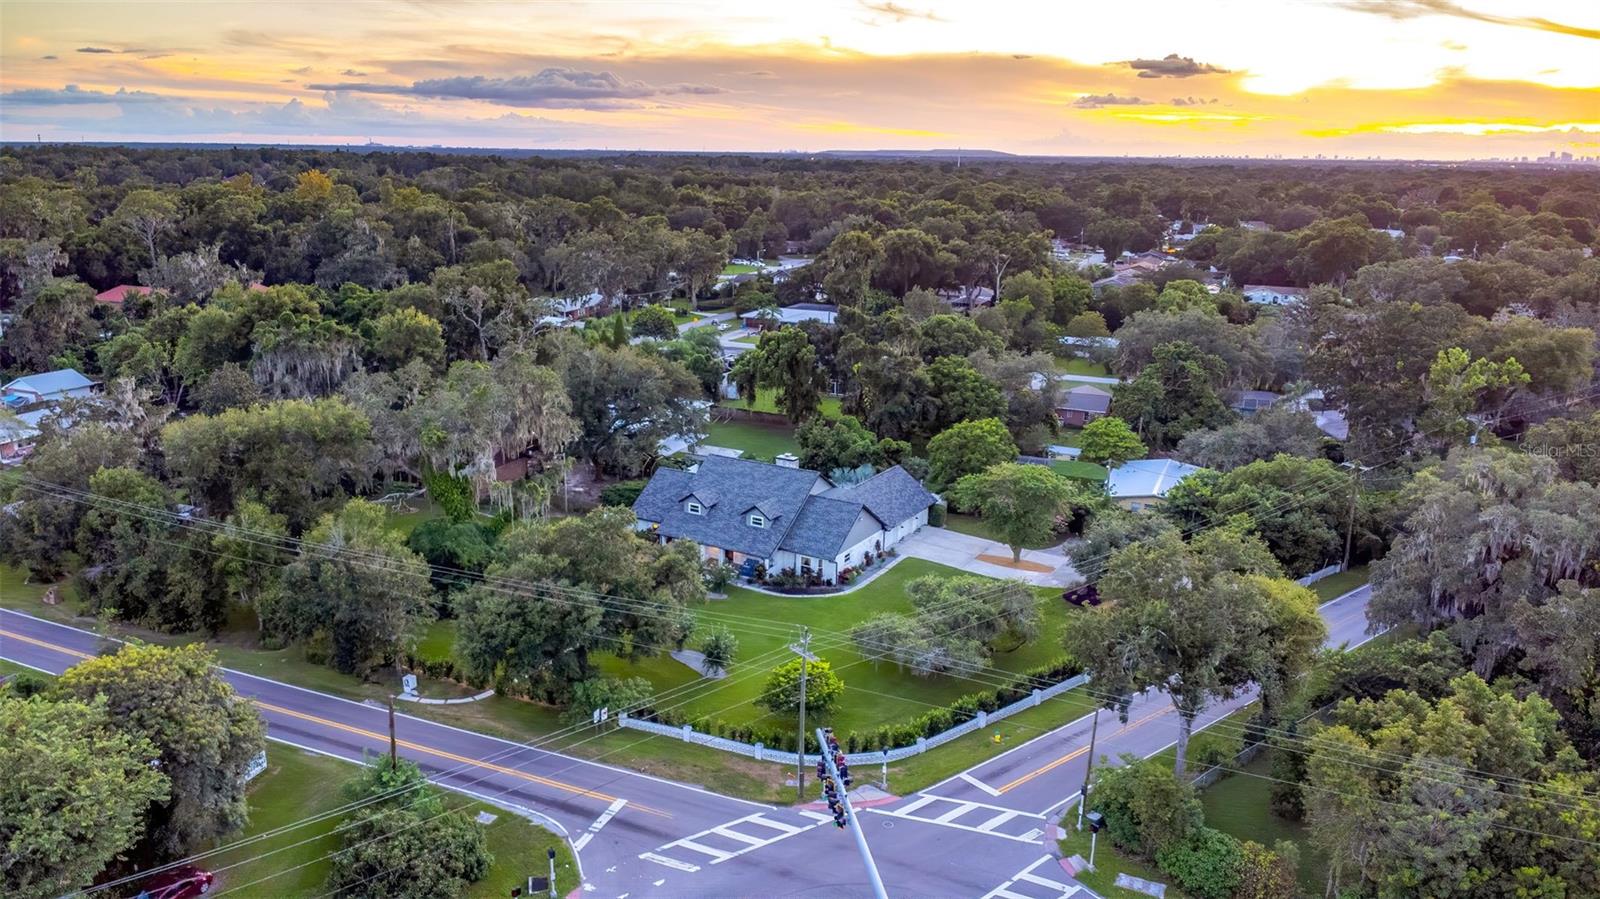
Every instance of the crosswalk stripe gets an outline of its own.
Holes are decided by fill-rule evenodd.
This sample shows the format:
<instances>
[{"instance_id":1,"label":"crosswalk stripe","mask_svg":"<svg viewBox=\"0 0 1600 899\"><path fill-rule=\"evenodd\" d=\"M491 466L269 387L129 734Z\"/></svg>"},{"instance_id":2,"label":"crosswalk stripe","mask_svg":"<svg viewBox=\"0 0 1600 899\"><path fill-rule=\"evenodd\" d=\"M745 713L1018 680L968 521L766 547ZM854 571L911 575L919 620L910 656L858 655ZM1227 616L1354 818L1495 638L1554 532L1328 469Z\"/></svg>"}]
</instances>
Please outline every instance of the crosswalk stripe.
<instances>
[{"instance_id":1,"label":"crosswalk stripe","mask_svg":"<svg viewBox=\"0 0 1600 899\"><path fill-rule=\"evenodd\" d=\"M766 838L750 836L727 828L720 828L712 832L724 837L736 840L750 845L759 846L771 841Z\"/></svg>"},{"instance_id":2,"label":"crosswalk stripe","mask_svg":"<svg viewBox=\"0 0 1600 899\"><path fill-rule=\"evenodd\" d=\"M939 797L923 795L908 805L900 809L895 810L893 814L910 817L910 813L936 801L939 801Z\"/></svg>"},{"instance_id":3,"label":"crosswalk stripe","mask_svg":"<svg viewBox=\"0 0 1600 899\"><path fill-rule=\"evenodd\" d=\"M683 839L669 845L673 847L680 847L703 853L719 860L730 857L734 854L697 843L690 839Z\"/></svg>"},{"instance_id":4,"label":"crosswalk stripe","mask_svg":"<svg viewBox=\"0 0 1600 899\"><path fill-rule=\"evenodd\" d=\"M1018 816L1018 813L1010 812L1003 812L984 822L976 826L978 830L988 832L1006 821Z\"/></svg>"},{"instance_id":5,"label":"crosswalk stripe","mask_svg":"<svg viewBox=\"0 0 1600 899\"><path fill-rule=\"evenodd\" d=\"M692 873L700 870L700 866L661 856L651 852L641 853L639 858L679 870Z\"/></svg>"},{"instance_id":6,"label":"crosswalk stripe","mask_svg":"<svg viewBox=\"0 0 1600 899\"><path fill-rule=\"evenodd\" d=\"M962 815L977 806L967 803L961 803L955 808L946 812L939 816L931 819L935 823L946 823Z\"/></svg>"},{"instance_id":7,"label":"crosswalk stripe","mask_svg":"<svg viewBox=\"0 0 1600 899\"><path fill-rule=\"evenodd\" d=\"M795 833L805 828L799 828L780 822L767 819L758 814L745 819L751 823L755 823L790 834ZM829 820L828 816L816 816L823 820ZM802 814L816 815L816 813L802 811Z\"/></svg>"}]
</instances>

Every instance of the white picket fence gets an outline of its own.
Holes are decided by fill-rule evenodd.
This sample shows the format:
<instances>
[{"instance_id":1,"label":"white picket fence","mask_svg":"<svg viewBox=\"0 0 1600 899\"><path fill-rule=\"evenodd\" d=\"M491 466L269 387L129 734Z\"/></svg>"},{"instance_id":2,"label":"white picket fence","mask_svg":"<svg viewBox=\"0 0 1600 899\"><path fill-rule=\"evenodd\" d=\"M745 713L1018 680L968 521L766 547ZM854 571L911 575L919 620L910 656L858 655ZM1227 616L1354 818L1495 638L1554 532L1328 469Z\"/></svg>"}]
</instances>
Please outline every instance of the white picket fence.
<instances>
[{"instance_id":1,"label":"white picket fence","mask_svg":"<svg viewBox=\"0 0 1600 899\"><path fill-rule=\"evenodd\" d=\"M920 738L912 745L880 751L859 751L851 754L851 760L858 764L880 764L898 761L920 754L957 738L984 728L991 722L1001 720L1026 709L1038 707L1044 701L1087 683L1088 675L1080 674L1048 687L1034 690L1029 696L991 712L978 711L976 716L930 737ZM751 744L699 732L689 725L674 727L621 714L616 718L620 727L681 739L686 742L739 755L759 761L790 761L796 757L792 752L766 748L762 743ZM807 753L804 764L815 764L821 757Z\"/></svg>"},{"instance_id":2,"label":"white picket fence","mask_svg":"<svg viewBox=\"0 0 1600 899\"><path fill-rule=\"evenodd\" d=\"M1303 586L1308 586L1343 570L1342 564L1334 564L1297 579L1297 583Z\"/></svg>"}]
</instances>

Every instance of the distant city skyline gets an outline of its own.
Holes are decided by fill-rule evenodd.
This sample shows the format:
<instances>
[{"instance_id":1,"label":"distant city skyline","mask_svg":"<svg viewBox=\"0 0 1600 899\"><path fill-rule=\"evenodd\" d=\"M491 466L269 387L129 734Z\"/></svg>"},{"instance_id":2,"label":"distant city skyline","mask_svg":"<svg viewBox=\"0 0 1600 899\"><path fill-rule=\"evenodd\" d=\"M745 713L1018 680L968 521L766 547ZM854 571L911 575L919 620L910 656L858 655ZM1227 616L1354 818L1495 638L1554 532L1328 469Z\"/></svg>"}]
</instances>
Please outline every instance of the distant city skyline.
<instances>
[{"instance_id":1,"label":"distant city skyline","mask_svg":"<svg viewBox=\"0 0 1600 899\"><path fill-rule=\"evenodd\" d=\"M458 147L753 151L975 148L1029 155L1324 157L1541 161L1600 157L1600 6L1591 3L1490 0L1226 0L1205 4L1153 1L1129 9L1064 3L841 0L758 8L716 0L501 3L448 0L246 3L197 1L180 3L6 2L0 9L0 138L7 140L163 141L427 145Z\"/></svg>"}]
</instances>

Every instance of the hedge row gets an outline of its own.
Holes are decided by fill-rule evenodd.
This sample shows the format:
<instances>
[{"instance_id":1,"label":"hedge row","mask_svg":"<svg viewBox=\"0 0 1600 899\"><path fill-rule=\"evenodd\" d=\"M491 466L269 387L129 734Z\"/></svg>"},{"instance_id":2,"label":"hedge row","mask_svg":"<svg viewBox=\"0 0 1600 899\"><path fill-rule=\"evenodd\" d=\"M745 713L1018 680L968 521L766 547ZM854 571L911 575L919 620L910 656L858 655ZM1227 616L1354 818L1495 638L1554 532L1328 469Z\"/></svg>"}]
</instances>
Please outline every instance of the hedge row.
<instances>
[{"instance_id":1,"label":"hedge row","mask_svg":"<svg viewBox=\"0 0 1600 899\"><path fill-rule=\"evenodd\" d=\"M872 730L838 735L846 753L874 752L914 745L918 739L932 737L976 717L979 711L990 713L1030 696L1038 682L1054 683L1077 675L1083 669L1070 659L1064 658L1055 663L1025 672L1010 685L959 697L947 707L933 710L903 723L884 725ZM689 724L699 732L750 744L761 743L768 749L787 752L797 751L795 729L743 724L731 724L720 719L697 718L671 709L656 713L648 711L640 716L674 727ZM815 751L815 738L808 734L808 751Z\"/></svg>"}]
</instances>

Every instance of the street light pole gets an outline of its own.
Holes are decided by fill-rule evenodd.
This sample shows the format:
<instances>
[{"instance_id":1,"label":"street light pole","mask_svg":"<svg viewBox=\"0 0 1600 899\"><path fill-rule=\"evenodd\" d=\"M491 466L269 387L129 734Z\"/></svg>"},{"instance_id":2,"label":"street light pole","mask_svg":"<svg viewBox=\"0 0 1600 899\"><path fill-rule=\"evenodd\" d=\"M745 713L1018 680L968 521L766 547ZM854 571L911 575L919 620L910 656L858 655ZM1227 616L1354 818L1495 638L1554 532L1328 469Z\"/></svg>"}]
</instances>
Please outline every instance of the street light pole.
<instances>
[{"instance_id":1,"label":"street light pole","mask_svg":"<svg viewBox=\"0 0 1600 899\"><path fill-rule=\"evenodd\" d=\"M798 654L802 662L800 685L800 699L798 713L797 748L797 775L796 779L797 793L797 801L804 801L805 762L804 757L805 719L808 664L814 658L809 651L810 634L809 629L803 627L799 643L790 645L790 649Z\"/></svg>"},{"instance_id":2,"label":"street light pole","mask_svg":"<svg viewBox=\"0 0 1600 899\"><path fill-rule=\"evenodd\" d=\"M1090 787L1090 779L1094 762L1094 756L1100 707L1097 704L1095 708L1085 774L1079 802L1077 817L1077 828L1080 832L1083 828L1084 812Z\"/></svg>"},{"instance_id":3,"label":"street light pole","mask_svg":"<svg viewBox=\"0 0 1600 899\"><path fill-rule=\"evenodd\" d=\"M839 786L838 792L851 831L864 864L875 899L888 899L888 895L868 845L859 819L850 804L849 791L840 775L833 756L828 750L829 746L827 738L822 728L817 728L816 733L820 753L829 774Z\"/></svg>"}]
</instances>

